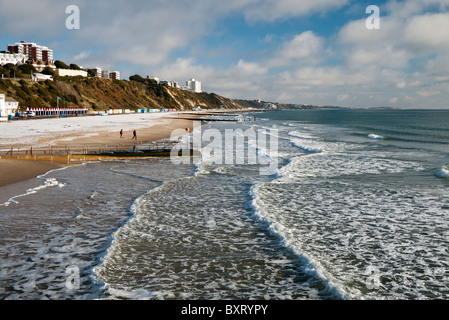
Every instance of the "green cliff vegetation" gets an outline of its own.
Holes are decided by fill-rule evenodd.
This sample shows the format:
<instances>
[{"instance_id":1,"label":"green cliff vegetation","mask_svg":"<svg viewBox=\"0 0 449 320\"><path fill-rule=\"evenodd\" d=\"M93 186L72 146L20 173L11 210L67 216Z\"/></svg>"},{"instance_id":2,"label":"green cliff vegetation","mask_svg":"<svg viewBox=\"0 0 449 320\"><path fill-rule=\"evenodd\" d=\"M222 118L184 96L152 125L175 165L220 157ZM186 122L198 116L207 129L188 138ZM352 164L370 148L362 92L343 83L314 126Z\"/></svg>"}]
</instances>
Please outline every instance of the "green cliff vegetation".
<instances>
[{"instance_id":1,"label":"green cliff vegetation","mask_svg":"<svg viewBox=\"0 0 449 320\"><path fill-rule=\"evenodd\" d=\"M37 72L34 66L29 64L23 64L19 66L17 66L13 64L8 64L4 65L0 65L0 76L7 78L18 78L31 79L31 74Z\"/></svg>"},{"instance_id":2,"label":"green cliff vegetation","mask_svg":"<svg viewBox=\"0 0 449 320\"><path fill-rule=\"evenodd\" d=\"M15 73L16 79L20 76L22 80L6 79L0 79L0 92L18 101L21 109L24 110L28 107L39 108L56 107L58 96L65 102L67 107L84 107L94 111L105 111L111 109L165 109L190 110L199 106L204 109L242 109L248 106L244 103L222 97L213 93L197 93L169 87L141 77L137 75L131 76L129 81L117 80L110 80L98 78L70 77L55 77L54 81L33 82L22 76L32 71L27 69L20 73ZM14 77L14 72L19 72L19 68L10 66L4 70L8 77Z\"/></svg>"}]
</instances>

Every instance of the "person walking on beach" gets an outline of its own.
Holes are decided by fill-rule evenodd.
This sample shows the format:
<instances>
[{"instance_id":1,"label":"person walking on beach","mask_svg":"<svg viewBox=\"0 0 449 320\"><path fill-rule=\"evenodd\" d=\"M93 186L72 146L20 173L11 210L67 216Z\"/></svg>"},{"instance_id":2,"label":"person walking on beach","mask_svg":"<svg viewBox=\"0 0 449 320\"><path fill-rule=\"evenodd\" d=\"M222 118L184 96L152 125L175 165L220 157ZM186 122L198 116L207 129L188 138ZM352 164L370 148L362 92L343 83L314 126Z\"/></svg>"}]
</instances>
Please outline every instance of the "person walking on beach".
<instances>
[{"instance_id":1,"label":"person walking on beach","mask_svg":"<svg viewBox=\"0 0 449 320\"><path fill-rule=\"evenodd\" d=\"M121 129L120 134L120 138L123 138L123 129Z\"/></svg>"},{"instance_id":2,"label":"person walking on beach","mask_svg":"<svg viewBox=\"0 0 449 320\"><path fill-rule=\"evenodd\" d=\"M136 130L133 131L133 136L132 141L133 139L137 140L137 137Z\"/></svg>"}]
</instances>

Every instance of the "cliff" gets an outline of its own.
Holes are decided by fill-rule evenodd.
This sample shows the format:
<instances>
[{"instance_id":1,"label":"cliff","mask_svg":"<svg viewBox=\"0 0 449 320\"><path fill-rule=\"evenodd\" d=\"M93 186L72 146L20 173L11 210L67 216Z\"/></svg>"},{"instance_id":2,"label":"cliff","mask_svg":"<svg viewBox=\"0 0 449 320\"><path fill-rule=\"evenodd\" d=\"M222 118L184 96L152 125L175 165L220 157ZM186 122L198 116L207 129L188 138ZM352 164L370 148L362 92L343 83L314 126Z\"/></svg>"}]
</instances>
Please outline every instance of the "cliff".
<instances>
[{"instance_id":1,"label":"cliff","mask_svg":"<svg viewBox=\"0 0 449 320\"><path fill-rule=\"evenodd\" d=\"M196 93L173 88L150 81L131 81L111 80L96 78L70 77L58 77L55 81L35 82L24 80L8 80L0 79L0 92L19 101L22 111L29 107L56 107L57 96L66 102L66 107L85 107L90 110L127 109L133 110L142 108L157 109L166 109L189 110L200 105L204 109L243 109L249 106L243 101L232 100L212 93Z\"/></svg>"}]
</instances>

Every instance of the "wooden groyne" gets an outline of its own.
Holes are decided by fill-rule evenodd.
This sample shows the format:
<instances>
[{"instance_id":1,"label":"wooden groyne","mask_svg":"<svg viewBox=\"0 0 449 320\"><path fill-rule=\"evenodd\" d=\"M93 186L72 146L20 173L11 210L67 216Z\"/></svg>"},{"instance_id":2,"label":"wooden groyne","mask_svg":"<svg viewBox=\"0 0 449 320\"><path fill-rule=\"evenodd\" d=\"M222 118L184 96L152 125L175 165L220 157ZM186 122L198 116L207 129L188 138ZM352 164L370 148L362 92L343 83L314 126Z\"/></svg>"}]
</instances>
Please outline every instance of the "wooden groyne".
<instances>
[{"instance_id":1,"label":"wooden groyne","mask_svg":"<svg viewBox=\"0 0 449 320\"><path fill-rule=\"evenodd\" d=\"M0 150L0 159L34 160L62 164L69 164L106 159L123 159L149 157L171 157L174 146L180 150L179 141L156 141L143 143L107 145L102 144L54 146L50 145L45 147L19 146L12 146L8 149ZM191 156L197 154L189 147Z\"/></svg>"}]
</instances>

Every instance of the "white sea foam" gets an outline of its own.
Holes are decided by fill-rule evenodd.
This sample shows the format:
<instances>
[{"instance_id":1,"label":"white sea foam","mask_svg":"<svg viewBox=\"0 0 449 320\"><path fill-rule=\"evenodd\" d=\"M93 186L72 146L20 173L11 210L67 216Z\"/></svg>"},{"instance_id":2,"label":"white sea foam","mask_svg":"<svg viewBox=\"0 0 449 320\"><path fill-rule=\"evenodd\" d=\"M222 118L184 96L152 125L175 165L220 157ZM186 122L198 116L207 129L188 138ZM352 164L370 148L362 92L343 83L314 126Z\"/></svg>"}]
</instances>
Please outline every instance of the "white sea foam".
<instances>
[{"instance_id":1,"label":"white sea foam","mask_svg":"<svg viewBox=\"0 0 449 320\"><path fill-rule=\"evenodd\" d=\"M369 153L364 154L328 153L321 153L317 154L312 154L305 156L294 157L291 162L279 170L280 173L284 179L302 179L308 177L334 177L346 175L379 175L385 173L400 173L410 171L418 172L424 170L421 164L410 161L391 159L380 157L376 157Z\"/></svg>"},{"instance_id":2,"label":"white sea foam","mask_svg":"<svg viewBox=\"0 0 449 320\"><path fill-rule=\"evenodd\" d=\"M425 299L429 297L446 298L449 287L446 274L449 227L449 202L444 188L433 189L421 181L423 160L415 152L380 149L378 144L367 144L359 136L353 144L346 135L344 143L328 132L313 132L309 128L294 128L298 136L290 135L284 127L279 130L280 154L293 156L274 181L270 178L261 179L257 173L257 166L211 165L200 161L193 176L178 176L151 163L148 167L134 161L108 167L86 190L83 183L77 187L83 192L82 201L77 201L85 219L79 219L75 225L87 222L95 226L91 232L83 232L84 228L70 230L63 237L64 243L56 243L60 238L40 247L57 247L49 250L61 264L73 248L84 247L89 257L97 255L87 251L96 240L104 243L105 237L98 236L81 246L71 240L75 234L91 235L102 228L102 224L112 212L131 213L117 226L108 230L107 235L113 234L113 240L104 258L94 272L107 288L100 291L118 299L240 299L253 298L276 299L340 298L361 299ZM303 153L291 142L292 138L302 146L322 149L320 153ZM126 196L110 196L109 188L117 185L116 190L132 189ZM72 182L60 190L70 198ZM149 192L149 182L166 182ZM18 268L21 275L32 266L31 262ZM269 149L260 149L258 155L272 156ZM55 228L53 233L59 236L64 230ZM38 257L48 258L48 252L44 250ZM444 181L429 179L440 186ZM138 197L129 209L129 200ZM3 279L10 276L1 269ZM105 205L104 200L108 195L112 198ZM256 141L250 141L251 147L257 147ZM142 181L140 189L133 184ZM66 181L58 175L56 181ZM125 188L122 183L131 180ZM299 279L306 279L304 286ZM101 211L105 214L98 218Z\"/></svg>"},{"instance_id":3,"label":"white sea foam","mask_svg":"<svg viewBox=\"0 0 449 320\"><path fill-rule=\"evenodd\" d=\"M380 140L384 139L384 137L380 135L374 134L369 134L368 137L370 139L376 140Z\"/></svg>"},{"instance_id":4,"label":"white sea foam","mask_svg":"<svg viewBox=\"0 0 449 320\"><path fill-rule=\"evenodd\" d=\"M320 153L324 151L323 145L318 141L308 141L296 138L291 138L290 141L293 145L305 152L308 153Z\"/></svg>"},{"instance_id":5,"label":"white sea foam","mask_svg":"<svg viewBox=\"0 0 449 320\"><path fill-rule=\"evenodd\" d=\"M151 292L144 289L139 289L131 290L133 289L128 290L124 289L109 288L108 290L111 295L116 299L142 300L148 300L155 297L155 296L159 297L160 296L167 298L167 293L161 294L163 293L157 292Z\"/></svg>"},{"instance_id":6,"label":"white sea foam","mask_svg":"<svg viewBox=\"0 0 449 320\"><path fill-rule=\"evenodd\" d=\"M254 188L254 202L258 215L269 222L273 232L281 236L284 243L309 261L311 273L328 280L330 285L346 297L353 299L368 299L416 297L423 298L428 290L432 290L438 297L444 297L448 286L447 277L440 269L445 266L446 260L440 258L446 254L440 245L447 245L446 235L449 229L446 211L441 210L441 197L445 191L425 190L417 191L412 187L402 190L388 189L381 185L353 185L349 183L323 181L289 183L261 183ZM432 282L439 283L438 287L432 287Z\"/></svg>"},{"instance_id":7,"label":"white sea foam","mask_svg":"<svg viewBox=\"0 0 449 320\"><path fill-rule=\"evenodd\" d=\"M318 138L316 137L311 135L303 132L295 131L290 131L288 134L291 136L301 139L308 140L315 140Z\"/></svg>"},{"instance_id":8,"label":"white sea foam","mask_svg":"<svg viewBox=\"0 0 449 320\"><path fill-rule=\"evenodd\" d=\"M23 194L17 195L11 198L6 202L1 205L5 206L9 206L11 204L16 204L18 203L17 199L23 197L34 194L38 193L39 191L47 188L54 187L62 188L66 185L63 183L58 182L55 178L49 178L45 180L43 184L34 188L29 189Z\"/></svg>"},{"instance_id":9,"label":"white sea foam","mask_svg":"<svg viewBox=\"0 0 449 320\"><path fill-rule=\"evenodd\" d=\"M264 232L247 216L247 211L242 204L246 184L234 183L243 176L233 174L239 170L237 166L214 166L215 171L223 174L200 174L167 182L136 200L131 209L134 217L112 236L114 240L100 266L94 270L100 281L107 283L108 292L114 296L129 295L140 298L135 289L143 283L148 283L147 288L151 288L151 295L143 294L143 298L160 299L191 297L196 298L201 297L210 299L263 297L274 298L317 297L317 290L302 285L294 282L296 274L291 258L286 257L278 243L266 238ZM123 283L128 289L121 293L114 290L123 288ZM290 271L289 275L285 275L281 270ZM251 250L255 244L260 250Z\"/></svg>"},{"instance_id":10,"label":"white sea foam","mask_svg":"<svg viewBox=\"0 0 449 320\"><path fill-rule=\"evenodd\" d=\"M439 171L435 174L437 177L444 178L448 178L449 176L449 165L446 165L442 167L440 171Z\"/></svg>"},{"instance_id":11,"label":"white sea foam","mask_svg":"<svg viewBox=\"0 0 449 320\"><path fill-rule=\"evenodd\" d=\"M261 192L261 187L270 184L263 183L252 186L250 193L252 197L252 204L256 218L267 222L271 233L279 237L284 246L293 250L298 256L302 262L303 271L310 276L323 281L327 291L335 298L345 298L346 294L342 288L339 288L331 273L328 272L325 267L322 266L319 260L313 258L313 256L309 255L297 244L297 240L295 240L295 232L294 227L288 224L280 223L273 216L282 216L282 211L272 212L266 210L266 208L261 200L264 196L263 192Z\"/></svg>"}]
</instances>

